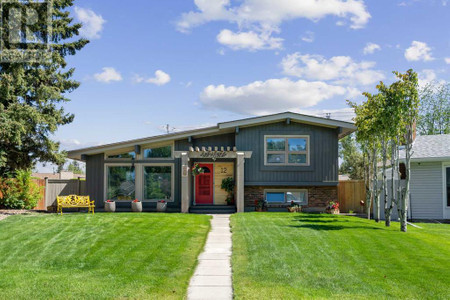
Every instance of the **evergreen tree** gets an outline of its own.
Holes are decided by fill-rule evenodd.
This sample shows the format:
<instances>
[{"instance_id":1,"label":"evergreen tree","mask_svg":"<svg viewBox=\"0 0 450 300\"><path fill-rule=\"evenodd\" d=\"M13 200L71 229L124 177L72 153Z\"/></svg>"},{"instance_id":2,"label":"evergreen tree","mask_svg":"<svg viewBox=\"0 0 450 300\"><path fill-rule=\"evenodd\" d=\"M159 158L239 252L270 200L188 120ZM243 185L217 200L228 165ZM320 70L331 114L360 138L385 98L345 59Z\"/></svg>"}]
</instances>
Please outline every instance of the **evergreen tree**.
<instances>
[{"instance_id":1,"label":"evergreen tree","mask_svg":"<svg viewBox=\"0 0 450 300\"><path fill-rule=\"evenodd\" d=\"M52 8L51 12L52 32L47 41L49 48L49 59L42 61L24 61L10 62L0 61L0 176L20 170L32 168L37 161L61 164L65 158L65 153L59 150L59 143L52 140L51 136L59 126L71 123L75 115L66 112L62 105L69 101L67 94L79 87L79 82L72 80L75 69L67 67L66 56L75 54L87 44L89 40L77 38L81 24L74 23L67 9L73 5L73 0L52 0L51 4ZM32 26L20 31L22 44L14 45L8 43L8 14L3 14L2 19L2 39L6 48L11 49L15 47L25 49L36 47L32 44L28 45L26 33L30 31L37 37L46 38L48 28L47 19L41 18ZM35 1L19 1L8 5L25 6L30 5ZM3 4L3 10L7 9L7 5Z\"/></svg>"}]
</instances>

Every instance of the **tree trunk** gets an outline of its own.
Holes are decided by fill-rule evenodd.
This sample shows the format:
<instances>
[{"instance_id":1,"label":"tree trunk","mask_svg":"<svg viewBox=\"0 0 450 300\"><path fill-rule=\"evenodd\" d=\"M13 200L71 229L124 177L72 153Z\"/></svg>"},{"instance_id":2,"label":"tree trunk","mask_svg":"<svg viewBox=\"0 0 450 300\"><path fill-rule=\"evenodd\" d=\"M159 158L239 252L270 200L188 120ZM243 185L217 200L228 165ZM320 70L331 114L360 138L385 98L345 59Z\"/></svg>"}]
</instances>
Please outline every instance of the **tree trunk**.
<instances>
[{"instance_id":1,"label":"tree trunk","mask_svg":"<svg viewBox=\"0 0 450 300\"><path fill-rule=\"evenodd\" d=\"M392 140L391 143L391 189L390 204L388 209L385 213L385 225L390 228L391 223L391 219L392 211L393 207L396 202L395 175L397 171L398 165L398 157L396 152L396 148L397 146L395 140Z\"/></svg>"},{"instance_id":2,"label":"tree trunk","mask_svg":"<svg viewBox=\"0 0 450 300\"><path fill-rule=\"evenodd\" d=\"M383 167L382 174L382 189L384 200L384 204L385 220L387 220L388 210L388 198L387 177L386 173L387 157L387 146L386 139L387 138L383 137L382 142L382 156L383 164L382 169ZM386 221L386 226L389 226L387 222Z\"/></svg>"},{"instance_id":3,"label":"tree trunk","mask_svg":"<svg viewBox=\"0 0 450 300\"><path fill-rule=\"evenodd\" d=\"M371 213L371 201L370 180L371 176L370 169L370 154L367 150L363 155L364 173L364 179L365 185L366 197L365 201L366 201L365 205L367 215L367 219L371 220L370 219Z\"/></svg>"},{"instance_id":4,"label":"tree trunk","mask_svg":"<svg viewBox=\"0 0 450 300\"><path fill-rule=\"evenodd\" d=\"M377 163L377 152L376 147L374 142L373 157L373 181L372 186L373 184L372 192L375 208L376 209L375 214L375 221L378 222L380 221L380 205L378 188L378 184Z\"/></svg>"},{"instance_id":5,"label":"tree trunk","mask_svg":"<svg viewBox=\"0 0 450 300\"><path fill-rule=\"evenodd\" d=\"M410 171L412 143L412 135L413 135L412 131L413 125L409 124L407 129L406 146L405 153L406 151L406 165L405 163L406 171L406 181L404 194L402 198L401 211L400 221L401 221L401 232L407 232L407 207L409 201L410 179Z\"/></svg>"}]
</instances>

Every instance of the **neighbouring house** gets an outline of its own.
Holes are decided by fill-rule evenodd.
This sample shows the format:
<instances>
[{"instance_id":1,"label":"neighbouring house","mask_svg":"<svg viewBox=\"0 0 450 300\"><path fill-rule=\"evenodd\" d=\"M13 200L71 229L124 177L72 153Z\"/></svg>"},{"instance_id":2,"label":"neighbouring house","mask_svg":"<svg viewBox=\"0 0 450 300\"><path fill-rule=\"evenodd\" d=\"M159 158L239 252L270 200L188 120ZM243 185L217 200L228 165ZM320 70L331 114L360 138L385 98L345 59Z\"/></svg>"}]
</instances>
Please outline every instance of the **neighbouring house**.
<instances>
[{"instance_id":1,"label":"neighbouring house","mask_svg":"<svg viewBox=\"0 0 450 300\"><path fill-rule=\"evenodd\" d=\"M225 209L227 194L221 187L222 179L230 177L235 180L235 188L233 210L240 212L254 210L255 200L267 199L269 210L283 209L293 201L310 210L323 210L329 201L337 201L338 171L338 140L356 130L352 123L288 112L221 123L211 127L156 136L70 151L67 157L86 162L86 182L87 194L96 201L97 208L102 208L106 199L114 199L118 207L130 208L130 202L136 198L142 201L145 210L153 210L158 200L167 200L169 211L194 212L204 209ZM192 177L192 169L197 164L205 172Z\"/></svg>"},{"instance_id":2,"label":"neighbouring house","mask_svg":"<svg viewBox=\"0 0 450 300\"><path fill-rule=\"evenodd\" d=\"M412 147L411 168L409 217L413 219L450 219L450 133L443 135L431 135L417 136Z\"/></svg>"}]
</instances>

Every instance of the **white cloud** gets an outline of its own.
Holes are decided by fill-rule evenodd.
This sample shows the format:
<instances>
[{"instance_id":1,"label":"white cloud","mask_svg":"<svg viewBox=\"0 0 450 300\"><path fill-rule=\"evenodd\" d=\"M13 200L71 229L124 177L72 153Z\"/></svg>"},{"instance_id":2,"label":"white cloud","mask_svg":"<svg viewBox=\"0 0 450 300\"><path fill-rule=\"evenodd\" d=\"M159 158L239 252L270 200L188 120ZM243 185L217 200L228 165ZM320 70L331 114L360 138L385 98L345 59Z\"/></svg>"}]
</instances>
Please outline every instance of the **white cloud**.
<instances>
[{"instance_id":1,"label":"white cloud","mask_svg":"<svg viewBox=\"0 0 450 300\"><path fill-rule=\"evenodd\" d=\"M107 83L114 81L121 81L122 79L122 77L120 73L112 67L105 67L101 69L103 70L103 72L94 74L94 77L96 81Z\"/></svg>"},{"instance_id":2,"label":"white cloud","mask_svg":"<svg viewBox=\"0 0 450 300\"><path fill-rule=\"evenodd\" d=\"M369 42L370 43L367 43L363 50L363 53L366 54L373 54L375 51L380 50L381 50L381 47L377 44Z\"/></svg>"},{"instance_id":3,"label":"white cloud","mask_svg":"<svg viewBox=\"0 0 450 300\"><path fill-rule=\"evenodd\" d=\"M90 39L96 39L100 38L100 34L103 29L103 26L106 21L102 16L97 14L90 9L81 8L76 6L74 9L77 19L81 22L83 26L80 30L80 35Z\"/></svg>"},{"instance_id":4,"label":"white cloud","mask_svg":"<svg viewBox=\"0 0 450 300\"><path fill-rule=\"evenodd\" d=\"M438 80L438 76L435 71L436 70L428 69L423 69L422 71L418 72L418 81L419 87L423 87L430 83L434 82L438 84L446 84L446 81L442 79Z\"/></svg>"},{"instance_id":5,"label":"white cloud","mask_svg":"<svg viewBox=\"0 0 450 300\"><path fill-rule=\"evenodd\" d=\"M318 81L310 82L303 80L293 81L287 78L280 79L271 79L264 81L256 81L242 86L208 85L203 91L200 96L200 100L203 105L208 108L214 108L226 110L242 114L262 115L279 111L297 111L303 108L311 107L322 101L338 95L346 95L347 89L340 86L332 85Z\"/></svg>"},{"instance_id":6,"label":"white cloud","mask_svg":"<svg viewBox=\"0 0 450 300\"><path fill-rule=\"evenodd\" d=\"M420 61L418 60L426 61L430 61L434 59L432 56L431 49L426 43L418 41L413 41L410 47L406 49L405 53L404 54L405 58L409 61Z\"/></svg>"},{"instance_id":7,"label":"white cloud","mask_svg":"<svg viewBox=\"0 0 450 300\"><path fill-rule=\"evenodd\" d=\"M137 83L141 83L144 82L154 84L160 86L164 85L170 82L172 80L171 79L170 75L161 70L158 70L154 73L155 77L149 78L144 78L144 77L137 74L133 76L133 82Z\"/></svg>"},{"instance_id":8,"label":"white cloud","mask_svg":"<svg viewBox=\"0 0 450 300\"><path fill-rule=\"evenodd\" d=\"M155 77L151 78L148 79L147 82L150 83L161 86L162 85L164 85L170 82L171 79L169 74L168 74L161 70L157 70L155 73Z\"/></svg>"},{"instance_id":9,"label":"white cloud","mask_svg":"<svg viewBox=\"0 0 450 300\"><path fill-rule=\"evenodd\" d=\"M188 32L193 28L209 22L220 21L225 21L231 23L236 24L241 32L239 33L233 33L229 31L223 32L221 37L233 45L235 49L276 49L281 47L282 39L280 38L271 37L273 33L279 33L281 24L286 21L301 18L305 18L315 22L327 16L332 16L344 19L349 20L351 28L356 29L363 28L371 17L362 0L301 0L267 0L263 1L253 0L243 0L238 2L239 4L233 5L230 0L194 0L197 10L188 12L182 14L176 25L178 30L182 32ZM258 45L255 47L242 47L243 42L242 38L252 32L253 45ZM268 46L260 47L261 40Z\"/></svg>"},{"instance_id":10,"label":"white cloud","mask_svg":"<svg viewBox=\"0 0 450 300\"><path fill-rule=\"evenodd\" d=\"M266 49L281 49L283 40L282 38L271 37L270 34L265 32L261 33L257 33L253 31L235 33L227 29L223 29L217 36L217 41L221 44L227 46L233 50L237 50L246 49L252 51Z\"/></svg>"},{"instance_id":11,"label":"white cloud","mask_svg":"<svg viewBox=\"0 0 450 300\"><path fill-rule=\"evenodd\" d=\"M450 64L450 57L447 57L443 60L445 60L446 64Z\"/></svg>"},{"instance_id":12,"label":"white cloud","mask_svg":"<svg viewBox=\"0 0 450 300\"><path fill-rule=\"evenodd\" d=\"M351 27L356 29L364 27L371 16L367 10L363 1L359 0L351 0L347 1L339 0L305 0L301 1L295 0L261 1L253 0L241 0L239 5L232 6L230 0L194 0L197 10L183 13L177 24L178 30L185 32L195 27L211 21L226 21L238 24L240 26L250 26L255 24L261 28L278 28L280 24L284 21L300 18L305 18L315 21L330 15L341 18L345 18L351 21Z\"/></svg>"},{"instance_id":13,"label":"white cloud","mask_svg":"<svg viewBox=\"0 0 450 300\"><path fill-rule=\"evenodd\" d=\"M382 71L372 69L375 67L375 62L363 61L359 63L355 62L350 56L335 56L327 59L319 55L312 55L308 54L302 55L297 52L286 56L282 61L281 65L283 69L283 73L287 75L314 80L320 80L331 81L335 84L366 85L371 85L385 78L385 77Z\"/></svg>"},{"instance_id":14,"label":"white cloud","mask_svg":"<svg viewBox=\"0 0 450 300\"><path fill-rule=\"evenodd\" d=\"M303 37L301 39L305 42L306 42L310 43L314 41L315 35L314 37L314 32L308 31L307 31Z\"/></svg>"}]
</instances>

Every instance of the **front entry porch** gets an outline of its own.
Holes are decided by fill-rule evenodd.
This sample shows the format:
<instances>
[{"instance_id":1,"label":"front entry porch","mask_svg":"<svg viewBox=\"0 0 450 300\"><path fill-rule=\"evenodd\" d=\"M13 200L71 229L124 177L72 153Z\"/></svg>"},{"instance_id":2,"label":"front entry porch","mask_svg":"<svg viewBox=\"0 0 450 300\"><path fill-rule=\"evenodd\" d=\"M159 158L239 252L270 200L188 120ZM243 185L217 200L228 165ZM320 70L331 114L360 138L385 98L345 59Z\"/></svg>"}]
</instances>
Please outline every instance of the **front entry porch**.
<instances>
[{"instance_id":1,"label":"front entry porch","mask_svg":"<svg viewBox=\"0 0 450 300\"><path fill-rule=\"evenodd\" d=\"M223 148L213 147L192 148L188 151L175 151L175 157L181 159L181 212L186 213L190 212L197 213L243 212L244 210L244 168L245 158L251 158L252 151L238 151L235 147L231 150L229 146L227 150ZM235 205L226 206L226 192L220 188L223 178L231 177L235 179ZM206 171L194 177L191 172L192 166L196 163Z\"/></svg>"}]
</instances>

